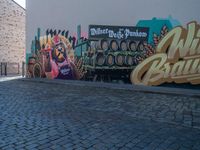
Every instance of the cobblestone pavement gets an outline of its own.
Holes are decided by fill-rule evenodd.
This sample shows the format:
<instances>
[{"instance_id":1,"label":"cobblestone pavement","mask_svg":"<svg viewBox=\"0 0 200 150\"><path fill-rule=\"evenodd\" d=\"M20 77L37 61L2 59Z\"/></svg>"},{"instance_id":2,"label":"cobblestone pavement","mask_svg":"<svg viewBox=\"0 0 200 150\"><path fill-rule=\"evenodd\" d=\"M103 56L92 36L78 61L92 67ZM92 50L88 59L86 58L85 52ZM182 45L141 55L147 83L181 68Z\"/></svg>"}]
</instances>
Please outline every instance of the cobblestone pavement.
<instances>
[{"instance_id":1,"label":"cobblestone pavement","mask_svg":"<svg viewBox=\"0 0 200 150\"><path fill-rule=\"evenodd\" d=\"M37 149L70 150L75 149L80 150L84 149L93 150L128 150L126 149L135 150L200 150L200 98L185 97L170 95L153 94L145 93L140 93L123 90L117 90L89 87L70 86L64 85L27 82L15 80L13 81L0 82L0 149L5 150L20 149Z\"/></svg>"}]
</instances>

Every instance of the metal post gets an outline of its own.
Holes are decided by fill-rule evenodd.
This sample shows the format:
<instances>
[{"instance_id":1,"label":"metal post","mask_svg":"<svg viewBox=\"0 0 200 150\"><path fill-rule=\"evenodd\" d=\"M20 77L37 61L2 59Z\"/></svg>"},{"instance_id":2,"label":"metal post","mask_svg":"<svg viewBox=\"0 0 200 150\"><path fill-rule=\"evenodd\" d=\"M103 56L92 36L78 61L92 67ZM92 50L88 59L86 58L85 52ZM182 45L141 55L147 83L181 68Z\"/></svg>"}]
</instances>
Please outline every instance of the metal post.
<instances>
[{"instance_id":1,"label":"metal post","mask_svg":"<svg viewBox=\"0 0 200 150\"><path fill-rule=\"evenodd\" d=\"M25 75L25 62L22 62L22 77L26 76Z\"/></svg>"},{"instance_id":2,"label":"metal post","mask_svg":"<svg viewBox=\"0 0 200 150\"><path fill-rule=\"evenodd\" d=\"M3 65L1 61L1 77L3 73Z\"/></svg>"},{"instance_id":3,"label":"metal post","mask_svg":"<svg viewBox=\"0 0 200 150\"><path fill-rule=\"evenodd\" d=\"M6 61L4 65L5 69L5 76L7 76L7 63Z\"/></svg>"},{"instance_id":4,"label":"metal post","mask_svg":"<svg viewBox=\"0 0 200 150\"><path fill-rule=\"evenodd\" d=\"M20 66L18 62L18 75L20 71L19 70Z\"/></svg>"}]
</instances>

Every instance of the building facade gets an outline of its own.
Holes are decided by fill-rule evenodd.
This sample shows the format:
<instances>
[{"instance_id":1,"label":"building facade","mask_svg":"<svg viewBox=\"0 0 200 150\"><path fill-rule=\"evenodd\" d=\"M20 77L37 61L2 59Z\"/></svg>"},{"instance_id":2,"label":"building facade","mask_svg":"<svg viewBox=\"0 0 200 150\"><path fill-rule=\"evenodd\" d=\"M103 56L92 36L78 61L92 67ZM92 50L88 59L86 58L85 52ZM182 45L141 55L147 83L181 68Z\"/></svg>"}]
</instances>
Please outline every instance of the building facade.
<instances>
[{"instance_id":1,"label":"building facade","mask_svg":"<svg viewBox=\"0 0 200 150\"><path fill-rule=\"evenodd\" d=\"M18 63L21 69L22 64L25 60L25 9L12 0L1 0L0 3L0 62L7 62L13 65L8 65L8 67L13 67L8 70L11 72L16 72L18 65L17 65Z\"/></svg>"},{"instance_id":2,"label":"building facade","mask_svg":"<svg viewBox=\"0 0 200 150\"><path fill-rule=\"evenodd\" d=\"M199 11L200 0L189 0L191 1L183 0L169 0L165 1L157 0L118 0L100 0L102 1L94 0L58 0L27 0L26 8L27 14L27 39L27 51L30 52L30 48L31 42L35 35L37 28L41 28L42 35L45 29L51 28L56 29L69 30L71 34L76 33L77 29L77 25L81 24L82 30L88 34L88 25L91 24L113 25L132 26L136 25L139 20L148 20L154 17L159 18L168 18L170 15L174 18L180 21L181 24L184 25L193 20L200 22Z\"/></svg>"},{"instance_id":3,"label":"building facade","mask_svg":"<svg viewBox=\"0 0 200 150\"><path fill-rule=\"evenodd\" d=\"M159 74L160 70L162 77L158 81L162 80L167 82L188 83L196 84L200 82L198 78L187 79L186 75L182 77L177 77L177 67L180 68L178 73L182 75L198 72L194 65L193 70L181 71L185 65L187 70L192 60L183 62L180 67L179 56L181 60L191 58L198 51L199 31L198 33L200 18L198 14L200 1L198 0L185 1L179 0L169 0L165 1L157 0L153 0L149 1L145 0L103 0L99 1L91 0L42 0L27 0L27 8L26 49L28 70L31 77L46 77L52 79L67 79L101 81L111 82L122 81L125 83L130 83L130 78L132 83L140 83L146 72L146 66L143 62L147 61L151 58L158 57L157 52L164 50L163 56L170 55L171 63L166 62L165 69L151 66L154 69L150 69L145 85L157 85L163 82L149 83L150 77ZM173 45L170 34L180 31L174 40ZM169 44L168 47L172 44L169 55L167 49L161 46ZM136 66L138 71L134 76L133 72ZM162 49L157 49L159 42ZM162 57L163 61L169 57ZM177 61L173 67L170 65ZM142 63L142 70L137 66L141 66ZM179 39L182 43L178 43ZM172 73L168 72L172 69ZM167 70L164 74L163 70ZM187 30L188 34L185 34Z\"/></svg>"}]
</instances>

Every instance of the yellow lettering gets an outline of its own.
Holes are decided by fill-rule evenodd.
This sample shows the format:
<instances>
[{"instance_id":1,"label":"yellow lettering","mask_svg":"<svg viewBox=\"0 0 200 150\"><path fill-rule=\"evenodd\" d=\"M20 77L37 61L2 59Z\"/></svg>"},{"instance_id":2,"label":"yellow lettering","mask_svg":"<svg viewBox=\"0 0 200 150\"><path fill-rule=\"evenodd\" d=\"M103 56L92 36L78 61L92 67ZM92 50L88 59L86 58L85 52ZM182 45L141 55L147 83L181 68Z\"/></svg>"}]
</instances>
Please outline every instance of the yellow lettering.
<instances>
[{"instance_id":1,"label":"yellow lettering","mask_svg":"<svg viewBox=\"0 0 200 150\"><path fill-rule=\"evenodd\" d=\"M165 82L169 82L184 83L189 82L193 84L200 84L200 26L196 22L192 22L187 25L187 30L182 27L177 27L171 30L159 43L156 49L156 54L146 59L140 64L135 68L131 74L131 79L132 83L136 84L151 85L159 85Z\"/></svg>"},{"instance_id":2,"label":"yellow lettering","mask_svg":"<svg viewBox=\"0 0 200 150\"><path fill-rule=\"evenodd\" d=\"M171 73L171 77L179 76L182 75L183 70L185 63L184 61L180 61L176 63L175 63L172 69Z\"/></svg>"},{"instance_id":3,"label":"yellow lettering","mask_svg":"<svg viewBox=\"0 0 200 150\"><path fill-rule=\"evenodd\" d=\"M188 60L185 65L183 72L183 75L185 75L189 74L190 69L192 65L193 60Z\"/></svg>"},{"instance_id":4,"label":"yellow lettering","mask_svg":"<svg viewBox=\"0 0 200 150\"><path fill-rule=\"evenodd\" d=\"M156 55L155 55L146 59L139 65L135 68L131 75L131 81L136 84L151 85L156 85L159 80L161 80L164 76L163 66L167 59L167 55L165 54L158 54Z\"/></svg>"},{"instance_id":5,"label":"yellow lettering","mask_svg":"<svg viewBox=\"0 0 200 150\"><path fill-rule=\"evenodd\" d=\"M198 67L199 64L200 60L200 59L195 59L190 71L189 72L190 74L194 74L197 73L198 69L197 71Z\"/></svg>"}]
</instances>

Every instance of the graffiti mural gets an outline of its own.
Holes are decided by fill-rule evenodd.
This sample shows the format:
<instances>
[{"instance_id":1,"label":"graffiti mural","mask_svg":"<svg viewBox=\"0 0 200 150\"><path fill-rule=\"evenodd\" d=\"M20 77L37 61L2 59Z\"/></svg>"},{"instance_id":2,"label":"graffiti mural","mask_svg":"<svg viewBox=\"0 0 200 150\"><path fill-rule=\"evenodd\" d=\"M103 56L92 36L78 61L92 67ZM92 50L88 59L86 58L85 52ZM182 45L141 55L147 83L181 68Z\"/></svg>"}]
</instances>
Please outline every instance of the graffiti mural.
<instances>
[{"instance_id":1,"label":"graffiti mural","mask_svg":"<svg viewBox=\"0 0 200 150\"><path fill-rule=\"evenodd\" d=\"M39 28L36 38L32 42L31 53L28 57L27 64L28 62L27 74L29 77L38 78L36 77L54 79L77 80L130 83L148 85L159 85L166 82L186 83L199 84L199 43L200 25L195 22L188 23L188 30L180 26L173 26L169 20L157 19L153 18L152 20L140 20L136 26L121 26L99 25L89 25L88 31L88 35L84 32L81 31L81 26L77 26L77 34L70 35L69 31L65 31L49 29L46 30L46 34L41 36Z\"/></svg>"},{"instance_id":2,"label":"graffiti mural","mask_svg":"<svg viewBox=\"0 0 200 150\"><path fill-rule=\"evenodd\" d=\"M63 31L61 35L60 29L57 34L56 30L55 29L53 33L51 29L45 36L40 36L40 29L38 29L38 35L32 43L32 57L29 57L28 64L28 75L35 78L38 77L46 77L50 79L63 79L78 80L82 78L84 74L85 71L83 71L81 59L77 60L74 55L74 50L73 48L75 44L76 39L73 37L69 37L68 39L68 30L67 32Z\"/></svg>"},{"instance_id":3,"label":"graffiti mural","mask_svg":"<svg viewBox=\"0 0 200 150\"><path fill-rule=\"evenodd\" d=\"M187 29L180 26L173 29L162 38L158 43L156 47L156 54L146 59L140 64L135 68L131 76L131 79L134 84L153 85L159 85L166 82L185 83L200 84L200 25L194 21L187 24Z\"/></svg>"}]
</instances>

